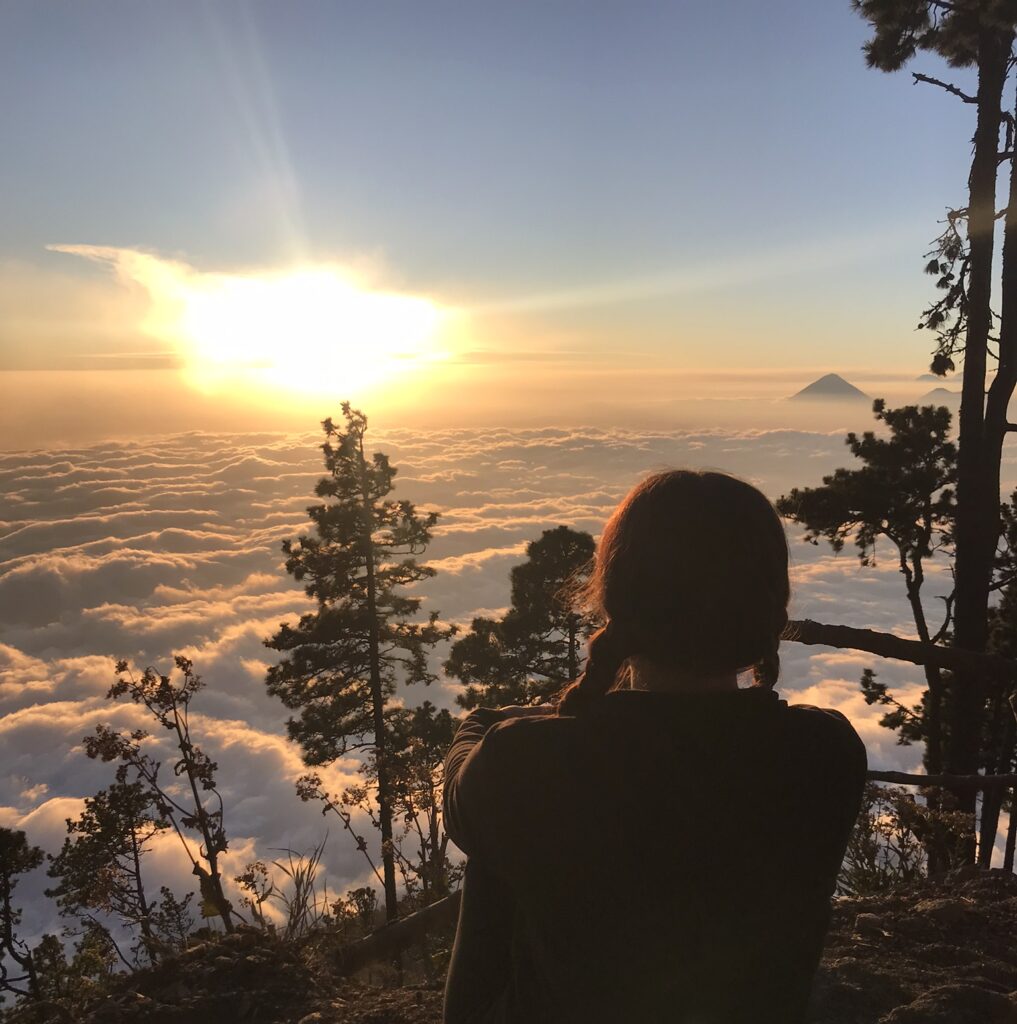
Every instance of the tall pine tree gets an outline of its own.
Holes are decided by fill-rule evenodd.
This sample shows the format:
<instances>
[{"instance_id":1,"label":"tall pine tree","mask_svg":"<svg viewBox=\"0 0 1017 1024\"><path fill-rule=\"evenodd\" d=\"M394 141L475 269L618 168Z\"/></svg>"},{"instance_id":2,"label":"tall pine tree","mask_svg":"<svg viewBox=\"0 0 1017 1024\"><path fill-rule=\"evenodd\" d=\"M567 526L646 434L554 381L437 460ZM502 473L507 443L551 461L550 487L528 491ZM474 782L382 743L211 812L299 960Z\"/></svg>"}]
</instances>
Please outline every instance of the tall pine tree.
<instances>
[{"instance_id":1,"label":"tall pine tree","mask_svg":"<svg viewBox=\"0 0 1017 1024\"><path fill-rule=\"evenodd\" d=\"M974 69L978 85L973 93L920 72L913 79L937 86L974 108L975 120L966 203L951 213L926 271L936 276L942 295L923 314L919 326L933 331L938 339L931 369L940 375L954 368L954 355L963 356L963 382L959 424L953 615L953 644L968 651L984 651L989 638L989 606L1000 527L1000 462L1004 440L1011 428L1006 412L1017 381L1017 163L1014 159L1015 108L1004 110L1003 99L1008 75L1012 72L1017 9L1015 0L853 0L853 5L874 31L864 48L869 66L885 71L898 71L920 52L942 57L950 67ZM986 699L984 682L976 672L958 671L945 762L951 773L970 774L979 770ZM997 177L1008 162L1009 197L1002 215L996 213ZM1003 219L1001 273L994 282L995 227ZM970 788L958 794L962 809L973 814L977 796ZM1000 303L997 335L991 298L997 286ZM987 358L998 354L997 371L990 381ZM972 838L967 856L975 857Z\"/></svg>"},{"instance_id":2,"label":"tall pine tree","mask_svg":"<svg viewBox=\"0 0 1017 1024\"><path fill-rule=\"evenodd\" d=\"M317 602L317 609L302 616L296 627L285 622L264 644L285 656L267 672L267 689L296 714L288 720L289 736L302 745L305 764L323 766L349 753L361 752L376 764L377 820L381 837L386 919L396 918L398 901L393 823L395 801L390 759L392 700L398 682L428 684L435 679L426 659L430 648L452 635L453 629L440 625L437 611L418 621L421 598L404 590L435 575L435 570L416 561L429 542L438 517L435 512L420 514L410 501L391 499L396 471L383 453L366 454L367 417L346 402L341 406L345 425L337 426L330 417L322 423L327 438L322 446L328 475L318 481L315 493L323 501L307 508L316 532L283 543L287 569Z\"/></svg>"}]
</instances>

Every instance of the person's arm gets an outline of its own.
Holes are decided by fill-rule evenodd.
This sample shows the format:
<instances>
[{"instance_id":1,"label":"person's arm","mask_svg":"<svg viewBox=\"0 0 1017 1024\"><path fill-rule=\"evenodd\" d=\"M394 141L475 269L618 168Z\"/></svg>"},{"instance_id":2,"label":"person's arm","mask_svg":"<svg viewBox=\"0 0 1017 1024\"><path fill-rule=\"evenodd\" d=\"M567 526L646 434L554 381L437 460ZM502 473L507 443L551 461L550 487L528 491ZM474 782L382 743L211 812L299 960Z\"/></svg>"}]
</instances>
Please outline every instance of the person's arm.
<instances>
[{"instance_id":1,"label":"person's arm","mask_svg":"<svg viewBox=\"0 0 1017 1024\"><path fill-rule=\"evenodd\" d=\"M554 709L548 706L528 707L512 706L498 709L477 708L463 718L445 760L443 797L445 830L458 847L469 855L477 852L477 847L483 845L486 831L485 820L496 790L498 774L494 749L499 729L489 735L492 727L513 718L554 715Z\"/></svg>"},{"instance_id":2,"label":"person's arm","mask_svg":"<svg viewBox=\"0 0 1017 1024\"><path fill-rule=\"evenodd\" d=\"M826 838L825 853L829 873L834 880L839 872L848 842L857 820L867 774L867 753L864 743L848 719L835 709L823 709L824 714L836 721L835 739L831 746L833 756L828 788L828 797L833 803L835 814L834 825Z\"/></svg>"}]
</instances>

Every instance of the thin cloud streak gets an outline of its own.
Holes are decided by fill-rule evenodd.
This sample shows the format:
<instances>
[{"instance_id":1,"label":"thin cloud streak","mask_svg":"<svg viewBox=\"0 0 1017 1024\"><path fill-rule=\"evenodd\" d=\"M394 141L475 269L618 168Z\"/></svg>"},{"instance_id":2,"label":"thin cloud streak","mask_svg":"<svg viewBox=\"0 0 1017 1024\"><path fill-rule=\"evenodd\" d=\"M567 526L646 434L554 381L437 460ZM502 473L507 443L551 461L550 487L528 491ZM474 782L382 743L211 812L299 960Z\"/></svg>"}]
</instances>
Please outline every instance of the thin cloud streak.
<instances>
[{"instance_id":1,"label":"thin cloud streak","mask_svg":"<svg viewBox=\"0 0 1017 1024\"><path fill-rule=\"evenodd\" d=\"M898 226L837 238L790 244L734 260L672 269L643 277L584 285L466 306L464 311L475 316L509 313L533 313L592 306L619 304L660 297L692 294L748 285L852 265L871 258L873 251L909 253L914 241L912 224L903 223Z\"/></svg>"}]
</instances>

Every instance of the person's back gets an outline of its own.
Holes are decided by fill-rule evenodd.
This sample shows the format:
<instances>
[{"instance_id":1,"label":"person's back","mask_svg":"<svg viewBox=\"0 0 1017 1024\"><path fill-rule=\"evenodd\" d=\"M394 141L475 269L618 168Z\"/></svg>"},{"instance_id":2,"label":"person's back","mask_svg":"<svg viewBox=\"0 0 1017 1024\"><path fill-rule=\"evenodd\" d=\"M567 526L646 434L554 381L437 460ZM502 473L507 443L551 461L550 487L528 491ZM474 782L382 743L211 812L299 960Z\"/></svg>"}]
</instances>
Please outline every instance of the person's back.
<instances>
[{"instance_id":1,"label":"person's back","mask_svg":"<svg viewBox=\"0 0 1017 1024\"><path fill-rule=\"evenodd\" d=\"M865 772L865 748L843 716L816 708L787 706L767 685L744 689L717 682L690 687L688 677L672 686L666 670L626 653L650 642L616 626L591 647L591 663L607 664L610 684L574 689L559 708L475 712L466 718L447 760L446 829L470 857L457 946L449 979L445 1020L457 1024L473 1021L635 1021L698 1024L801 1020L826 927L835 877L857 809ZM622 660L635 669L628 682L651 681L655 688L610 691Z\"/></svg>"}]
</instances>

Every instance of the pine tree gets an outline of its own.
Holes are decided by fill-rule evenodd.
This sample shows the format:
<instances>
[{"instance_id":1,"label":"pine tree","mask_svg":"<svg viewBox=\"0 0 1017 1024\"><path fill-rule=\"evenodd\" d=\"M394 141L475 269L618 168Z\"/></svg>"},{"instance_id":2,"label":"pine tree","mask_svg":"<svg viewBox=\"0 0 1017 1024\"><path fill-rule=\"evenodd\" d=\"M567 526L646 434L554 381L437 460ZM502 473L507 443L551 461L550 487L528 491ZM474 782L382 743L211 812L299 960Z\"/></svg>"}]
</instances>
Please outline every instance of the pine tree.
<instances>
[{"instance_id":1,"label":"pine tree","mask_svg":"<svg viewBox=\"0 0 1017 1024\"><path fill-rule=\"evenodd\" d=\"M140 782L118 782L85 801L84 809L77 819L66 821L68 835L60 852L51 859L48 874L59 883L45 894L54 899L63 914L78 918L87 925L102 926L94 914L113 915L128 929L137 929L140 935L139 945L150 962L158 961L160 948L153 921L154 908L145 888L142 872L142 861L153 838L171 826L155 812L153 796Z\"/></svg>"},{"instance_id":2,"label":"pine tree","mask_svg":"<svg viewBox=\"0 0 1017 1024\"><path fill-rule=\"evenodd\" d=\"M366 455L367 416L346 402L341 406L345 424L338 428L329 417L322 424L327 439L322 446L328 475L317 482L316 495L325 500L307 509L316 533L283 543L287 571L305 584L306 593L317 601L317 610L303 615L295 628L286 622L264 644L285 656L267 672L267 689L297 714L287 721L289 736L302 745L305 764L318 767L354 751L369 754L376 762L377 819L382 841L383 880L387 920L397 917L396 861L393 840L394 795L389 760L392 700L398 682L428 684L436 678L427 663L427 652L454 632L439 623L436 611L423 622L416 620L423 599L404 590L434 576L435 570L416 561L429 542L438 517L436 513L419 514L411 501L390 499L396 471L385 454Z\"/></svg>"},{"instance_id":3,"label":"pine tree","mask_svg":"<svg viewBox=\"0 0 1017 1024\"><path fill-rule=\"evenodd\" d=\"M583 645L595 627L595 619L581 608L581 590L591 571L595 547L591 534L561 526L543 532L541 537L527 545L527 560L511 570L511 607L501 620L479 617L472 620L470 632L454 644L444 667L447 674L469 685L456 699L463 708L540 703L579 675Z\"/></svg>"},{"instance_id":4,"label":"pine tree","mask_svg":"<svg viewBox=\"0 0 1017 1024\"><path fill-rule=\"evenodd\" d=\"M102 991L107 991L121 958L108 930L96 922L88 922L84 927L68 959L68 950L59 937L52 934L45 934L32 952L37 972L41 998L46 1004L46 1010L53 1015L44 1019L70 1021L81 1019L88 1004L95 1005L96 998Z\"/></svg>"},{"instance_id":5,"label":"pine tree","mask_svg":"<svg viewBox=\"0 0 1017 1024\"><path fill-rule=\"evenodd\" d=\"M937 553L950 554L956 505L953 490L956 473L956 448L950 440L951 413L947 407L907 406L894 410L878 399L873 406L874 417L890 429L886 438L867 430L861 437L852 432L844 439L852 454L863 464L858 468L841 468L823 478L822 487L794 489L776 501L778 512L805 527L804 539L814 545L824 538L836 552L842 550L846 539L853 538L861 565L873 564L879 540L889 546L903 578L918 638L927 643L941 642L948 632L951 595L943 595L946 609L940 626L931 628L921 599L927 562ZM926 744L925 765L930 774L942 772L944 743L943 720L945 689L941 670L928 664L925 668L928 691L919 710L901 706L868 669L862 677L862 686L867 702L893 706L881 723L900 732L901 741L923 740Z\"/></svg>"},{"instance_id":6,"label":"pine tree","mask_svg":"<svg viewBox=\"0 0 1017 1024\"><path fill-rule=\"evenodd\" d=\"M442 791L444 759L456 732L456 721L447 710L438 710L429 700L416 707L395 709L391 718L391 780L395 813L402 825L402 834L395 837L397 861L407 893L418 905L427 905L447 895L461 874L461 867L452 864L447 855L449 840L442 826Z\"/></svg>"},{"instance_id":7,"label":"pine tree","mask_svg":"<svg viewBox=\"0 0 1017 1024\"><path fill-rule=\"evenodd\" d=\"M983 651L987 643L996 546L1000 535L1000 464L1003 442L1010 429L1006 412L1017 382L1017 163L1014 159L1015 110L1003 110L1003 94L1013 61L1017 6L1010 0L853 0L853 5L872 27L874 33L865 48L868 65L884 71L898 71L919 52L936 54L953 67L974 68L978 85L975 94L924 74L913 74L915 80L938 86L975 109L976 118L966 204L948 214L948 223L927 266L943 293L924 313L918 326L932 330L938 339L931 369L940 375L954 369L954 356L962 352L964 367L959 425L953 609L953 643L964 650ZM945 763L954 774L969 774L978 771L985 702L985 685L976 672L958 672ZM997 284L1001 305L996 336L992 306L998 172L1009 162L1009 197L1003 215L1002 270ZM977 800L974 789L959 793L961 809L973 814ZM987 364L992 342L998 342L997 374L988 381ZM973 840L967 853L974 857Z\"/></svg>"},{"instance_id":8,"label":"pine tree","mask_svg":"<svg viewBox=\"0 0 1017 1024\"><path fill-rule=\"evenodd\" d=\"M44 855L41 848L29 845L25 832L0 827L0 994L6 992L41 999L38 976L32 952L26 942L19 937L17 932L22 916L22 910L14 904L13 894L20 876L35 870L43 863ZM8 961L12 962L17 973L12 973L8 966Z\"/></svg>"}]
</instances>

